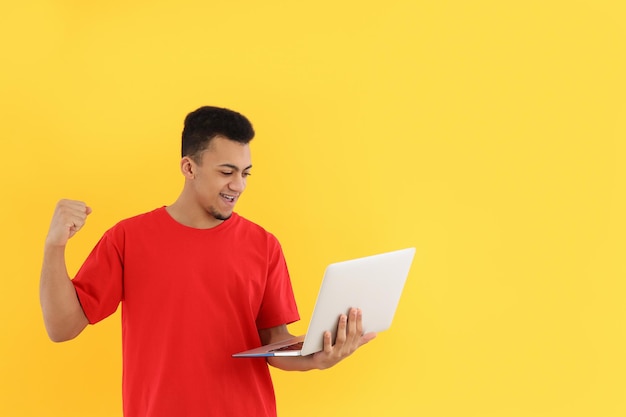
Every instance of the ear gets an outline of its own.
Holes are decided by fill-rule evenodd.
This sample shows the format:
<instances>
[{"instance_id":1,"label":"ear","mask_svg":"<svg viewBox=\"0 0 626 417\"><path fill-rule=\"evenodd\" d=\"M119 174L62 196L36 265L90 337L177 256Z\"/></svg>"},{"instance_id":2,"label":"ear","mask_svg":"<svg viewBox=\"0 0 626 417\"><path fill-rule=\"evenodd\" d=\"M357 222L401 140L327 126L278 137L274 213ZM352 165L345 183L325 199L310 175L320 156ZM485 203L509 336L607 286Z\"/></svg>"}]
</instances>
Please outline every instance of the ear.
<instances>
[{"instance_id":1,"label":"ear","mask_svg":"<svg viewBox=\"0 0 626 417\"><path fill-rule=\"evenodd\" d=\"M194 179L195 177L196 164L195 163L190 157L186 156L182 158L180 162L180 166L181 172L186 179Z\"/></svg>"}]
</instances>

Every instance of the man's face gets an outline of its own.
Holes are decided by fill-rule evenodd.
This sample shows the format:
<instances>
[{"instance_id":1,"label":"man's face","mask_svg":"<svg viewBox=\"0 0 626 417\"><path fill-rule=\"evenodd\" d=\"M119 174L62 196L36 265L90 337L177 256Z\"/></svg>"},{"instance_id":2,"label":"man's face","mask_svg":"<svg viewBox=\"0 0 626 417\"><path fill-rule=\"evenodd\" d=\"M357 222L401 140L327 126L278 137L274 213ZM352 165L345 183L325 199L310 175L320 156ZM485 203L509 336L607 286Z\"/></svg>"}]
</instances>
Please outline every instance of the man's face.
<instances>
[{"instance_id":1,"label":"man's face","mask_svg":"<svg viewBox=\"0 0 626 417\"><path fill-rule=\"evenodd\" d=\"M200 154L201 164L193 163L194 175L192 186L197 200L207 213L218 220L226 220L231 216L239 197L243 192L246 186L246 181L251 169L251 157L249 145L240 143L221 137L216 137L211 142L209 147Z\"/></svg>"}]
</instances>

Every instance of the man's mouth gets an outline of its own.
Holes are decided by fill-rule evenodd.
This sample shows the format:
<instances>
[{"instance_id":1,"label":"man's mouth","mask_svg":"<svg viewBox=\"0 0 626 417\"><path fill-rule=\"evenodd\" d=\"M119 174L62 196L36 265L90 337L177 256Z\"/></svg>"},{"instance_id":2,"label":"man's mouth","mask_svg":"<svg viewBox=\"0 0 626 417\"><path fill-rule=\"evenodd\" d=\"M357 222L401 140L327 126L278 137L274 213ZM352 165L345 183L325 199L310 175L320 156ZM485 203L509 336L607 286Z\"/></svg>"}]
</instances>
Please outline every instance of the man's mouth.
<instances>
[{"instance_id":1,"label":"man's mouth","mask_svg":"<svg viewBox=\"0 0 626 417\"><path fill-rule=\"evenodd\" d=\"M234 202L236 197L234 196L229 195L220 193L220 196L229 201L230 202Z\"/></svg>"}]
</instances>

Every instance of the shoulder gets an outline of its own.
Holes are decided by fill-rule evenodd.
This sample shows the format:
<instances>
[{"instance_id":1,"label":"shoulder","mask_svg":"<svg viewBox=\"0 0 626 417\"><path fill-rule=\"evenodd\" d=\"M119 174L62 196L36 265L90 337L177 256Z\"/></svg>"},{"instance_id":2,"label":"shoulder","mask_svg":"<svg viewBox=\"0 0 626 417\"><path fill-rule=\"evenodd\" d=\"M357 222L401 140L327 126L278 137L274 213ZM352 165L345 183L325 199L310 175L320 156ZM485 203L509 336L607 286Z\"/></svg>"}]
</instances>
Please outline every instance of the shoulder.
<instances>
[{"instance_id":1,"label":"shoulder","mask_svg":"<svg viewBox=\"0 0 626 417\"><path fill-rule=\"evenodd\" d=\"M228 220L233 222L233 227L238 228L238 233L242 233L248 236L252 237L261 238L265 239L270 242L274 242L278 245L278 240L275 235L267 230L262 226L236 213L233 213L232 217Z\"/></svg>"},{"instance_id":2,"label":"shoulder","mask_svg":"<svg viewBox=\"0 0 626 417\"><path fill-rule=\"evenodd\" d=\"M117 234L138 229L144 230L151 227L158 227L166 221L165 212L165 207L161 207L151 211L139 214L119 221L106 232L109 234Z\"/></svg>"},{"instance_id":3,"label":"shoulder","mask_svg":"<svg viewBox=\"0 0 626 417\"><path fill-rule=\"evenodd\" d=\"M261 233L269 233L263 227L256 223L242 216L237 213L233 213L231 217L228 221L232 222L234 226L240 228L258 232Z\"/></svg>"}]
</instances>

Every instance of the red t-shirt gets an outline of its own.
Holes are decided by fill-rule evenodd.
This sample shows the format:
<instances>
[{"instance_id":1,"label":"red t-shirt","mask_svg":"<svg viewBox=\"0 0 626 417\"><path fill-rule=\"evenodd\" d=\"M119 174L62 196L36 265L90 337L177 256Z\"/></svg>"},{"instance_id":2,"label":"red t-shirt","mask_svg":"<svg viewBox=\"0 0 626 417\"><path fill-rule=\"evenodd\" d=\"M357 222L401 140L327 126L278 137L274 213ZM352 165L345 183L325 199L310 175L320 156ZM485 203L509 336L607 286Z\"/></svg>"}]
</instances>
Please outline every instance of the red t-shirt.
<instances>
[{"instance_id":1,"label":"red t-shirt","mask_svg":"<svg viewBox=\"0 0 626 417\"><path fill-rule=\"evenodd\" d=\"M276 238L259 226L235 214L218 226L210 229L194 229L180 224L170 217L164 207L123 221L106 232L87 259L73 281L82 306L91 324L95 323L114 313L121 301L122 308L123 372L123 393L124 413L126 417L179 417L276 416L275 398L266 359L231 358L233 353L260 346L258 330L293 322L299 319L287 268L280 245Z\"/></svg>"}]
</instances>

